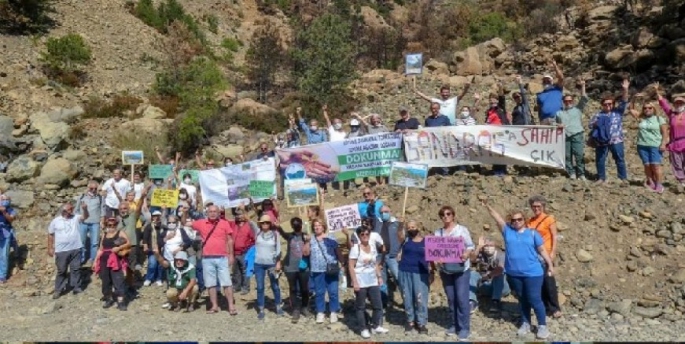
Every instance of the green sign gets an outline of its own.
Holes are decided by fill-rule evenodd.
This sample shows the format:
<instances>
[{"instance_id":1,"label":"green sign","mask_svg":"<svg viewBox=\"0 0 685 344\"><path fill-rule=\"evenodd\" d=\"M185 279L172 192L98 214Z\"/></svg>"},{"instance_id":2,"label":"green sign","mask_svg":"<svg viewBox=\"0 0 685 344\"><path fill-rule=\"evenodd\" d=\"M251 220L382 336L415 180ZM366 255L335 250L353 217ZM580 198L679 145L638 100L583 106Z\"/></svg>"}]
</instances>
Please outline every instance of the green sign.
<instances>
[{"instance_id":1,"label":"green sign","mask_svg":"<svg viewBox=\"0 0 685 344\"><path fill-rule=\"evenodd\" d=\"M275 182L269 181L251 180L249 184L249 190L250 196L254 199L264 199L271 198L274 194Z\"/></svg>"},{"instance_id":2,"label":"green sign","mask_svg":"<svg viewBox=\"0 0 685 344\"><path fill-rule=\"evenodd\" d=\"M173 166L171 165L154 165L150 164L149 167L148 171L148 175L150 179L166 179L173 175Z\"/></svg>"},{"instance_id":3,"label":"green sign","mask_svg":"<svg viewBox=\"0 0 685 344\"><path fill-rule=\"evenodd\" d=\"M194 184L199 182L199 175L200 171L198 170L188 170L184 169L180 171L179 176L182 180L183 182L184 176L189 173L192 180L193 185Z\"/></svg>"}]
</instances>

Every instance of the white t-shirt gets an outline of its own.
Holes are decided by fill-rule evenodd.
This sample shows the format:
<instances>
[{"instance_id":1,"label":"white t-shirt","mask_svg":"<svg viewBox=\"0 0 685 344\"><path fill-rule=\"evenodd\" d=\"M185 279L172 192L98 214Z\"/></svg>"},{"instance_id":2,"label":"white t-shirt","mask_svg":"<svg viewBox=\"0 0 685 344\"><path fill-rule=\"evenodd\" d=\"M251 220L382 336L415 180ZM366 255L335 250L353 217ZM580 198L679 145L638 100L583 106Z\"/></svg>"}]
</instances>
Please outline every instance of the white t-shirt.
<instances>
[{"instance_id":1,"label":"white t-shirt","mask_svg":"<svg viewBox=\"0 0 685 344\"><path fill-rule=\"evenodd\" d=\"M441 99L437 98L432 98L431 101L432 102L440 104L440 114L445 115L449 119L451 124L454 125L456 117L455 118L456 113L456 109L458 104L458 97L455 96L446 100Z\"/></svg>"},{"instance_id":2,"label":"white t-shirt","mask_svg":"<svg viewBox=\"0 0 685 344\"><path fill-rule=\"evenodd\" d=\"M329 140L330 142L334 142L346 140L347 134L344 130L335 130L333 126L328 127Z\"/></svg>"},{"instance_id":3,"label":"white t-shirt","mask_svg":"<svg viewBox=\"0 0 685 344\"><path fill-rule=\"evenodd\" d=\"M143 183L136 183L138 184L133 184L133 189L135 193L135 197L134 200L136 200L136 201L140 199L142 195L142 191L144 190L145 186L145 184Z\"/></svg>"},{"instance_id":4,"label":"white t-shirt","mask_svg":"<svg viewBox=\"0 0 685 344\"><path fill-rule=\"evenodd\" d=\"M185 201L189 201L193 206L196 202L197 189L194 185L186 184L182 182L179 186L178 188L179 190L182 188L186 190L190 199Z\"/></svg>"},{"instance_id":5,"label":"white t-shirt","mask_svg":"<svg viewBox=\"0 0 685 344\"><path fill-rule=\"evenodd\" d=\"M168 261L173 262L174 259L173 256L174 251L181 247L183 240L181 232L182 228L177 228L174 232L174 236L169 239L165 242L164 251L164 258Z\"/></svg>"},{"instance_id":6,"label":"white t-shirt","mask_svg":"<svg viewBox=\"0 0 685 344\"><path fill-rule=\"evenodd\" d=\"M349 259L356 259L355 272L358 284L360 288L365 288L374 286L378 286L378 280L376 272L377 259L376 261L377 252L375 247L370 241L370 250L368 253L361 249L359 244L355 244L351 249L349 253Z\"/></svg>"},{"instance_id":7,"label":"white t-shirt","mask_svg":"<svg viewBox=\"0 0 685 344\"><path fill-rule=\"evenodd\" d=\"M117 182L113 179L115 178L111 178L105 182L102 188L102 190L106 191L107 193L105 200L106 206L113 208L118 208L120 203L117 197L112 188L112 187L116 187L119 194L123 199L127 192L132 189L131 183L127 180L123 178Z\"/></svg>"},{"instance_id":8,"label":"white t-shirt","mask_svg":"<svg viewBox=\"0 0 685 344\"><path fill-rule=\"evenodd\" d=\"M384 242L380 234L376 232L371 232L370 235L369 239L369 243L376 248L377 248L384 245ZM360 239L355 231L354 233L353 231L351 240L356 247L356 244L360 243Z\"/></svg>"},{"instance_id":9,"label":"white t-shirt","mask_svg":"<svg viewBox=\"0 0 685 344\"><path fill-rule=\"evenodd\" d=\"M59 216L51 221L48 230L49 234L53 234L55 239L55 253L64 252L83 248L79 231L80 219L78 216L73 216L70 219Z\"/></svg>"},{"instance_id":10,"label":"white t-shirt","mask_svg":"<svg viewBox=\"0 0 685 344\"><path fill-rule=\"evenodd\" d=\"M460 237L464 240L465 250L474 249L475 247L467 227L461 225L457 225L448 233L442 228L438 229L434 234L435 236ZM470 259L467 259L464 263L465 269L469 269L471 264L470 263Z\"/></svg>"}]
</instances>

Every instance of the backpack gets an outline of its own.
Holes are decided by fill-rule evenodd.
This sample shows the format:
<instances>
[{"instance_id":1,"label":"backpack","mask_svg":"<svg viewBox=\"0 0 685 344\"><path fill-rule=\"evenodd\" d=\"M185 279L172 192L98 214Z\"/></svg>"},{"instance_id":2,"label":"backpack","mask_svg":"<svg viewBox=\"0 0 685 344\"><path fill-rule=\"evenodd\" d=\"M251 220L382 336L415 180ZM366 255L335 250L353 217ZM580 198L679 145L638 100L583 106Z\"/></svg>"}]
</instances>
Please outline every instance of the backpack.
<instances>
[{"instance_id":1,"label":"backpack","mask_svg":"<svg viewBox=\"0 0 685 344\"><path fill-rule=\"evenodd\" d=\"M593 147L604 145L608 145L611 140L611 115L599 115L591 132L590 135L589 145Z\"/></svg>"}]
</instances>

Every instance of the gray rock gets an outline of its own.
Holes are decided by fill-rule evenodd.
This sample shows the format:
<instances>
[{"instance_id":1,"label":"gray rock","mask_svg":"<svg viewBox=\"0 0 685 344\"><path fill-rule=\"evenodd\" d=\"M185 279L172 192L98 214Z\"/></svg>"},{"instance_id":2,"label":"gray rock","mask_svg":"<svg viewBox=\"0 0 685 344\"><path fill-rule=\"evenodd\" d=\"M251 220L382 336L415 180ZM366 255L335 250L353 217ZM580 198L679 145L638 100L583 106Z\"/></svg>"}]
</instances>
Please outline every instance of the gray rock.
<instances>
[{"instance_id":1,"label":"gray rock","mask_svg":"<svg viewBox=\"0 0 685 344\"><path fill-rule=\"evenodd\" d=\"M660 308L646 308L637 306L632 309L633 314L637 315L641 317L649 319L653 319L658 317L663 314L663 310Z\"/></svg>"},{"instance_id":2,"label":"gray rock","mask_svg":"<svg viewBox=\"0 0 685 344\"><path fill-rule=\"evenodd\" d=\"M674 273L669 279L670 282L675 283L684 283L685 281L685 269L680 269Z\"/></svg>"},{"instance_id":3,"label":"gray rock","mask_svg":"<svg viewBox=\"0 0 685 344\"><path fill-rule=\"evenodd\" d=\"M0 115L0 137L12 137L12 132L14 129L14 120L8 116L4 116Z\"/></svg>"},{"instance_id":4,"label":"gray rock","mask_svg":"<svg viewBox=\"0 0 685 344\"><path fill-rule=\"evenodd\" d=\"M78 173L74 165L68 160L63 158L51 159L43 166L41 174L37 179L37 182L41 184L51 184L61 186L66 186Z\"/></svg>"},{"instance_id":5,"label":"gray rock","mask_svg":"<svg viewBox=\"0 0 685 344\"><path fill-rule=\"evenodd\" d=\"M583 312L589 315L594 315L596 314L604 308L602 301L597 299L592 298L586 302L584 307Z\"/></svg>"},{"instance_id":6,"label":"gray rock","mask_svg":"<svg viewBox=\"0 0 685 344\"><path fill-rule=\"evenodd\" d=\"M163 119L167 117L167 114L161 109L157 107L153 106L147 106L147 107L143 112L142 116L146 118L155 119Z\"/></svg>"},{"instance_id":7,"label":"gray rock","mask_svg":"<svg viewBox=\"0 0 685 344\"><path fill-rule=\"evenodd\" d=\"M82 160L86 158L87 156L83 151L77 150L69 149L62 152L62 157L67 160L74 162Z\"/></svg>"},{"instance_id":8,"label":"gray rock","mask_svg":"<svg viewBox=\"0 0 685 344\"><path fill-rule=\"evenodd\" d=\"M84 109L78 105L72 108L60 108L53 110L48 113L48 117L54 122L64 122L68 124L72 124L84 113Z\"/></svg>"},{"instance_id":9,"label":"gray rock","mask_svg":"<svg viewBox=\"0 0 685 344\"><path fill-rule=\"evenodd\" d=\"M7 169L6 178L7 182L16 182L20 183L37 176L40 170L39 164L29 157L29 156L25 155L18 158L11 162Z\"/></svg>"},{"instance_id":10,"label":"gray rock","mask_svg":"<svg viewBox=\"0 0 685 344\"><path fill-rule=\"evenodd\" d=\"M594 259L592 255L590 253L583 249L578 249L580 250L576 251L576 257L579 262L584 263L592 261Z\"/></svg>"},{"instance_id":11,"label":"gray rock","mask_svg":"<svg viewBox=\"0 0 685 344\"><path fill-rule=\"evenodd\" d=\"M16 190L8 190L5 194L11 197L13 207L21 209L26 209L31 207L35 203L34 197L34 193L30 191Z\"/></svg>"},{"instance_id":12,"label":"gray rock","mask_svg":"<svg viewBox=\"0 0 685 344\"><path fill-rule=\"evenodd\" d=\"M656 232L656 236L659 238L670 239L672 234L671 231L664 229L663 229Z\"/></svg>"},{"instance_id":13,"label":"gray rock","mask_svg":"<svg viewBox=\"0 0 685 344\"><path fill-rule=\"evenodd\" d=\"M679 235L685 234L685 233L683 230L681 223L674 221L673 223L672 221L670 228L672 233L675 234L681 234Z\"/></svg>"},{"instance_id":14,"label":"gray rock","mask_svg":"<svg viewBox=\"0 0 685 344\"><path fill-rule=\"evenodd\" d=\"M613 313L617 313L623 316L628 316L630 313L632 306L632 300L630 299L623 299L623 300L616 302L612 302L607 305L607 309L611 312Z\"/></svg>"},{"instance_id":15,"label":"gray rock","mask_svg":"<svg viewBox=\"0 0 685 344\"><path fill-rule=\"evenodd\" d=\"M71 132L71 128L67 123L61 122L53 122L47 113L41 112L33 114L30 118L32 127L38 130L41 139L48 148L54 151L60 150L68 138Z\"/></svg>"}]
</instances>

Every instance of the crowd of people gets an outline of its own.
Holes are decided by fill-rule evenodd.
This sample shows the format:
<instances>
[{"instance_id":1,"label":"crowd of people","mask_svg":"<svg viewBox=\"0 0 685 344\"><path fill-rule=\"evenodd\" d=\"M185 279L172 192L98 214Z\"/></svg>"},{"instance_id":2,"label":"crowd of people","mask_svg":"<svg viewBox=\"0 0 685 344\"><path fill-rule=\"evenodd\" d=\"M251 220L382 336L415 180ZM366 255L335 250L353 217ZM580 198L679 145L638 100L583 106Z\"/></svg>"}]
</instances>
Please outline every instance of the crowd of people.
<instances>
[{"instance_id":1,"label":"crowd of people","mask_svg":"<svg viewBox=\"0 0 685 344\"><path fill-rule=\"evenodd\" d=\"M157 150L160 163L173 165L173 177L146 181L141 172L132 173L130 182L118 168L102 185L93 179L74 202L66 202L48 227L48 255L55 258L56 272L54 299L83 292L83 272L91 269L101 282L103 307L125 311L142 287L167 287L164 309L195 311L203 295L207 295L206 312L220 313L220 293L225 299L229 315L238 315L234 293L248 295L254 278L257 320L289 313L294 324L313 310L315 323L337 322L341 311L340 284L355 291L354 305L359 334L364 338L388 332L383 326L385 311L397 306L406 314L405 332L427 333L429 307L428 296L437 274L447 297L451 322L445 333L466 341L471 333L470 316L477 310L498 313L502 310L502 298L512 294L517 297L522 321L517 333L521 336L533 330L531 310L536 314L536 337L548 339L547 317L561 318L554 269L559 243L554 215L546 213L546 199L540 195L529 198L530 212L515 209L503 217L484 200L483 205L501 230L501 239L483 236L474 241L468 228L460 223L454 208L446 204L437 211L443 225L438 229L422 228L420 222L394 216L390 207L377 197L371 186L364 186L358 207L362 226L343 230L344 242L337 242L322 216L327 184L321 183L321 205L304 208L299 216L282 220L276 198L227 210L203 199L201 190L188 173L180 175L180 155L167 159ZM586 179L583 150L587 144L595 150L598 184L606 180L605 162L609 151L616 162L619 179L627 179L623 131L624 115L631 114L638 122L637 151L644 164L646 188L663 193L662 155L668 151L674 176L685 185L685 97L674 97L672 104L664 98L657 83L654 88L658 103L667 117L658 116L655 102L629 94L630 81L623 81L621 98L601 97L601 110L584 125L583 113L589 100L582 79L579 83L580 99L576 105L574 95L564 92L562 70L553 62L556 80L550 74L543 77L544 90L536 95L539 124L560 126L566 133L566 171L570 178ZM511 95L515 106L508 112L503 86L488 97L489 104L481 121L477 117L481 95L475 94L476 105L457 107L469 89L468 84L458 97L451 97L449 88L441 87L439 99L415 92L430 103L430 114L424 120L423 127L486 124L495 125L532 125L530 97L521 78L517 78L519 89ZM347 131L339 117L331 119L326 106L322 108L327 128L321 128L317 120L306 121L298 107L285 134L273 136L275 148L296 147L305 143L311 144L391 131L406 133L423 126L404 108L400 108L400 117L390 129L376 113L365 117L353 112ZM18 248L12 224L18 216L8 195L0 195L0 284L6 282L10 248ZM463 245L462 263L427 261L425 255L427 235L457 238ZM179 190L178 204L174 209L151 206L151 196L156 188ZM263 143L255 159L276 157L269 143ZM220 168L213 160L203 161L199 153L194 161L200 169ZM288 300L282 298L279 278L283 272L288 285ZM273 301L267 313L265 282L268 277ZM507 165L492 167L495 175L507 174ZM225 157L223 167L247 159ZM399 291L402 303L395 303L395 291ZM584 134L586 125L591 130L587 141ZM370 316L367 312L367 299L372 308ZM378 178L376 184L385 184L385 178ZM448 167L439 171L448 175Z\"/></svg>"}]
</instances>

